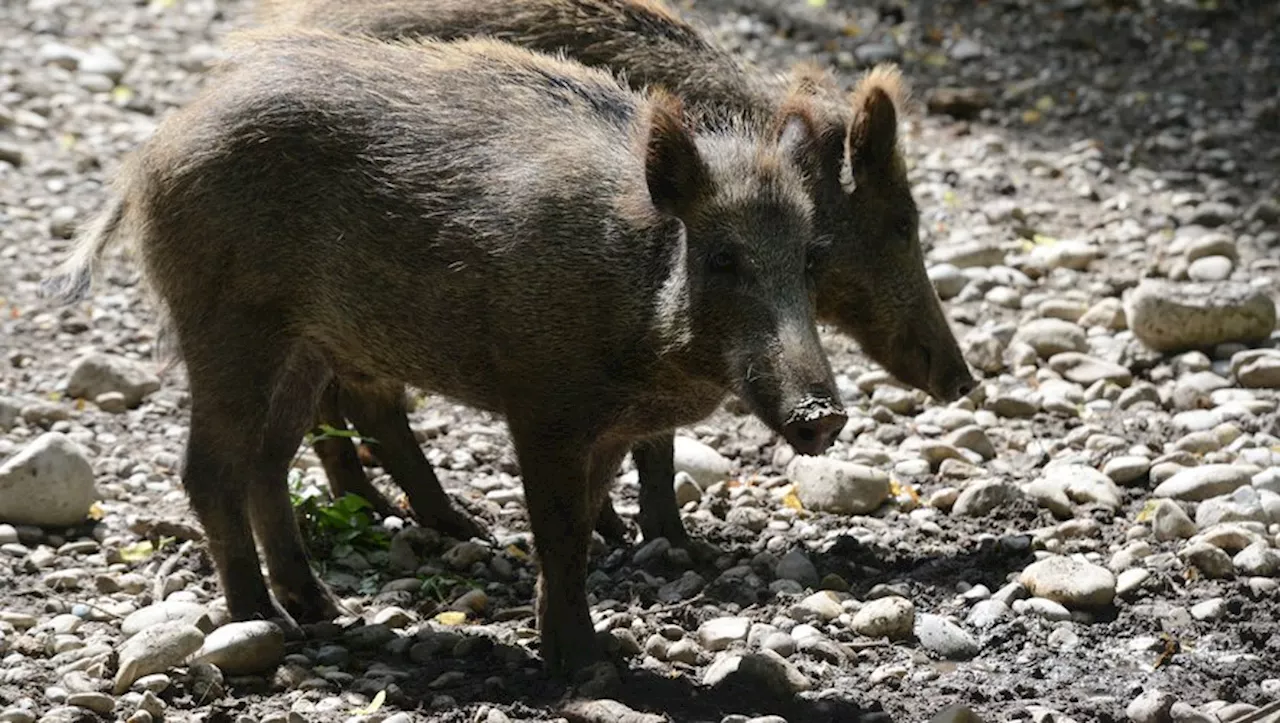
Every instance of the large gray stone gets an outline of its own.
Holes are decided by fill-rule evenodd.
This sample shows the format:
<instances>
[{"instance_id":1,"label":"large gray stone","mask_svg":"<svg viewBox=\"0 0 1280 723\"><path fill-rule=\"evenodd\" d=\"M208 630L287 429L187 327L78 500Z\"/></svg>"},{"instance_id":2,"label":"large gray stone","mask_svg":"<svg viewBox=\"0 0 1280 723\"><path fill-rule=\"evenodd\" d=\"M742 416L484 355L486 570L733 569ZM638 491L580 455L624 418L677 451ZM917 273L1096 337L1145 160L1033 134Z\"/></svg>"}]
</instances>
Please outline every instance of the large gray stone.
<instances>
[{"instance_id":1,"label":"large gray stone","mask_svg":"<svg viewBox=\"0 0 1280 723\"><path fill-rule=\"evenodd\" d=\"M892 640L908 639L914 630L915 610L913 603L905 598L892 595L867 602L854 616L850 625L858 634L873 638L886 637Z\"/></svg>"},{"instance_id":2,"label":"large gray stone","mask_svg":"<svg viewBox=\"0 0 1280 723\"><path fill-rule=\"evenodd\" d=\"M1035 596L1046 598L1070 607L1092 607L1110 605L1114 599L1116 586L1115 576L1106 568L1069 557L1053 556L1039 561L1025 568L1019 577L1019 581Z\"/></svg>"},{"instance_id":3,"label":"large gray stone","mask_svg":"<svg viewBox=\"0 0 1280 723\"><path fill-rule=\"evenodd\" d=\"M93 470L82 449L69 438L58 432L49 432L38 437L0 467L0 521L49 527L72 526L84 520L97 496Z\"/></svg>"},{"instance_id":4,"label":"large gray stone","mask_svg":"<svg viewBox=\"0 0 1280 723\"><path fill-rule=\"evenodd\" d=\"M916 619L914 632L922 647L948 660L964 660L974 657L979 651L980 647L977 640L968 632L941 616L930 614L919 614Z\"/></svg>"},{"instance_id":5,"label":"large gray stone","mask_svg":"<svg viewBox=\"0 0 1280 723\"><path fill-rule=\"evenodd\" d=\"M732 466L731 461L709 446L699 441L686 437L677 436L675 440L673 462L677 472L683 472L693 479L703 491L707 488L730 477Z\"/></svg>"},{"instance_id":6,"label":"large gray stone","mask_svg":"<svg viewBox=\"0 0 1280 723\"><path fill-rule=\"evenodd\" d=\"M1040 318L1028 322L1019 327L1012 340L1027 344L1033 348L1040 357L1046 359L1064 352L1082 352L1087 350L1088 346L1084 330L1077 324L1053 318Z\"/></svg>"},{"instance_id":7,"label":"large gray stone","mask_svg":"<svg viewBox=\"0 0 1280 723\"><path fill-rule=\"evenodd\" d=\"M161 385L159 378L141 363L122 357L100 353L93 353L79 359L74 365L71 377L67 384L67 394L72 397L93 400L104 394L117 393L123 396L125 405L130 408L138 405L146 396L159 389Z\"/></svg>"},{"instance_id":8,"label":"large gray stone","mask_svg":"<svg viewBox=\"0 0 1280 723\"><path fill-rule=\"evenodd\" d=\"M1208 464L1181 470L1158 485L1152 494L1156 497L1164 497L1192 501L1198 501L1231 493L1236 489L1250 484L1251 480L1250 468L1226 464Z\"/></svg>"},{"instance_id":9,"label":"large gray stone","mask_svg":"<svg viewBox=\"0 0 1280 723\"><path fill-rule=\"evenodd\" d=\"M868 466L822 457L797 456L788 467L787 476L795 485L797 497L807 509L831 513L851 515L865 514L875 510L890 496L890 478L884 473Z\"/></svg>"},{"instance_id":10,"label":"large gray stone","mask_svg":"<svg viewBox=\"0 0 1280 723\"><path fill-rule=\"evenodd\" d=\"M192 661L215 665L226 673L232 675L257 673L269 670L278 665L285 655L285 641L283 631L273 622L258 620L229 623L207 635L198 651L193 656Z\"/></svg>"},{"instance_id":11,"label":"large gray stone","mask_svg":"<svg viewBox=\"0 0 1280 723\"><path fill-rule=\"evenodd\" d=\"M1147 278L1125 298L1125 309L1129 327L1140 341L1154 350L1168 352L1211 347L1218 344L1236 342L1249 344L1266 339L1276 327L1276 308L1266 292L1250 285L1230 281L1195 283L1181 283Z\"/></svg>"},{"instance_id":12,"label":"large gray stone","mask_svg":"<svg viewBox=\"0 0 1280 723\"><path fill-rule=\"evenodd\" d=\"M116 695L124 693L135 680L149 674L163 672L182 663L204 643L204 635L197 627L181 621L170 621L151 626L130 638L120 648L118 658L119 662L113 690Z\"/></svg>"}]
</instances>

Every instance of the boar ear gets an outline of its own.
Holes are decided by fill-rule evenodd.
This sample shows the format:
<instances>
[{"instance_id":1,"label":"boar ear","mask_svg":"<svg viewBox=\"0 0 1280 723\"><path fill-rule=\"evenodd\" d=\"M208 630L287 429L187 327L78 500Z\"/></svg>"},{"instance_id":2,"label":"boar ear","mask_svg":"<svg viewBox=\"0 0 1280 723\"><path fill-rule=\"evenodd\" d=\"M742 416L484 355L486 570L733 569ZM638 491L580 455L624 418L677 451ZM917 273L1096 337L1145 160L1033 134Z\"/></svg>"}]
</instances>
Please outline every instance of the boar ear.
<instances>
[{"instance_id":1,"label":"boar ear","mask_svg":"<svg viewBox=\"0 0 1280 723\"><path fill-rule=\"evenodd\" d=\"M844 157L844 127L821 116L807 99L792 96L783 104L775 124L775 137L780 151L799 166L817 177L838 178L840 167Z\"/></svg>"},{"instance_id":2,"label":"boar ear","mask_svg":"<svg viewBox=\"0 0 1280 723\"><path fill-rule=\"evenodd\" d=\"M645 148L645 163L646 181L652 202L659 211L679 217L688 213L711 193L710 173L697 148L691 133L685 123L679 99L663 91L652 92Z\"/></svg>"},{"instance_id":3,"label":"boar ear","mask_svg":"<svg viewBox=\"0 0 1280 723\"><path fill-rule=\"evenodd\" d=\"M867 174L885 175L903 172L898 147L898 111L905 105L906 87L896 66L885 64L876 67L860 79L852 95L853 114L846 137L846 156L855 182Z\"/></svg>"},{"instance_id":4,"label":"boar ear","mask_svg":"<svg viewBox=\"0 0 1280 723\"><path fill-rule=\"evenodd\" d=\"M779 150L809 174L811 181L822 184L832 181L839 184L844 163L847 129L842 116L833 116L823 98L835 96L836 88L826 71L802 65L793 70L791 85L774 121L774 131Z\"/></svg>"},{"instance_id":5,"label":"boar ear","mask_svg":"<svg viewBox=\"0 0 1280 723\"><path fill-rule=\"evenodd\" d=\"M800 105L783 109L777 131L777 142L779 149L791 158L806 158L815 151L814 146L817 135L815 131L815 124L812 117L807 108Z\"/></svg>"}]
</instances>

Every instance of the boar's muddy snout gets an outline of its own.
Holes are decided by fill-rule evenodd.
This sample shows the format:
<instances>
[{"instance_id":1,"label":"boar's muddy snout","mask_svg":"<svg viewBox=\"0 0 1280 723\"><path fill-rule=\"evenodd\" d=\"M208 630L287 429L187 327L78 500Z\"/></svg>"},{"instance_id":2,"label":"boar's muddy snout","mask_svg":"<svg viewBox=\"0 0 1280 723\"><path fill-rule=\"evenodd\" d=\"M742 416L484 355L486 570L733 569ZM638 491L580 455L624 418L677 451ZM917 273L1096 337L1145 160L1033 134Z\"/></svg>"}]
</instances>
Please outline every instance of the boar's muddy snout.
<instances>
[{"instance_id":1,"label":"boar's muddy snout","mask_svg":"<svg viewBox=\"0 0 1280 723\"><path fill-rule=\"evenodd\" d=\"M831 397L810 397L794 410L784 426L783 433L786 440L799 454L810 455L820 454L830 447L839 433L848 421L848 417L840 403Z\"/></svg>"}]
</instances>

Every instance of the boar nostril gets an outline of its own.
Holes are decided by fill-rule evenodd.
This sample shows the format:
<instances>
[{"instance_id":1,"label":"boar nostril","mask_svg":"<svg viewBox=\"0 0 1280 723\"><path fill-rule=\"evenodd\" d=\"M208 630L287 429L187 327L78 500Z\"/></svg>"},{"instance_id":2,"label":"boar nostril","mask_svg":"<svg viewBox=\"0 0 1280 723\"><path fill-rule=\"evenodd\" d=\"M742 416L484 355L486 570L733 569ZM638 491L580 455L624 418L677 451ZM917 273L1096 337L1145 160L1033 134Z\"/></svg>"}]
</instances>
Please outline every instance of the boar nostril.
<instances>
[{"instance_id":1,"label":"boar nostril","mask_svg":"<svg viewBox=\"0 0 1280 723\"><path fill-rule=\"evenodd\" d=\"M963 398L972 393L977 386L977 381L971 377L966 380L961 382L956 388L956 394L957 398Z\"/></svg>"},{"instance_id":2,"label":"boar nostril","mask_svg":"<svg viewBox=\"0 0 1280 723\"><path fill-rule=\"evenodd\" d=\"M784 435L789 444L799 453L809 455L819 454L827 449L833 442L836 436L847 422L847 414L833 411L815 418L792 421L785 426Z\"/></svg>"}]
</instances>

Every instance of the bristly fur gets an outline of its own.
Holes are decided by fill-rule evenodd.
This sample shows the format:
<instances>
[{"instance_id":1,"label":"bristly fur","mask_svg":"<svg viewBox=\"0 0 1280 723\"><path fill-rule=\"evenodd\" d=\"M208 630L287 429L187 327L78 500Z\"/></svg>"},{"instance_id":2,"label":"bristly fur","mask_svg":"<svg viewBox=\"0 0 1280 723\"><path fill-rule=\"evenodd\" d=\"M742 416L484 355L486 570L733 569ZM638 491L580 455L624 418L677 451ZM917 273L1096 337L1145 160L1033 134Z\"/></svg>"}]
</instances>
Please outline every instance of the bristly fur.
<instances>
[{"instance_id":1,"label":"bristly fur","mask_svg":"<svg viewBox=\"0 0 1280 723\"><path fill-rule=\"evenodd\" d=\"M900 115L906 110L910 101L911 90L899 67L892 63L881 63L864 73L857 82L853 93L852 102L853 108L859 108L866 100L866 95L875 90L882 92L892 100Z\"/></svg>"},{"instance_id":2,"label":"bristly fur","mask_svg":"<svg viewBox=\"0 0 1280 723\"><path fill-rule=\"evenodd\" d=\"M163 120L127 166L119 195L78 243L62 289L80 290L94 260L113 240L134 235L146 277L171 325L192 393L183 487L204 530L232 620L292 616L303 623L334 618L339 606L310 568L283 482L289 463L331 389L356 402L362 431L418 449L400 404L406 383L505 416L516 449L540 562L537 608L542 657L554 672L576 672L602 659L590 619L585 580L592 525L628 447L706 417L732 392L803 454L823 450L846 420L815 325L810 265L814 205L789 147L763 135L759 127L736 136L719 129L695 138L686 127L679 96L657 86L645 94L621 85L609 73L490 39L386 42L354 33L298 28L247 32L227 43L232 53L193 99ZM646 196L655 210L638 219L618 212L623 201ZM829 412L819 422L794 418L815 399ZM255 541L266 555L267 586Z\"/></svg>"},{"instance_id":3,"label":"bristly fur","mask_svg":"<svg viewBox=\"0 0 1280 723\"><path fill-rule=\"evenodd\" d=\"M737 57L709 41L707 35L675 13L666 3L650 0L521 0L517 2L470 2L466 0L259 0L257 19L264 24L289 24L325 28L387 40L405 37L434 37L445 40L485 36L551 55L567 48L575 60L591 67L607 68L621 76L634 88L659 84L688 101L690 117L707 116L717 123L733 116L754 116L778 90L778 79L751 70ZM693 54L705 62L693 67L682 60ZM717 99L714 103L690 102L700 94Z\"/></svg>"},{"instance_id":4,"label":"bristly fur","mask_svg":"<svg viewBox=\"0 0 1280 723\"><path fill-rule=\"evenodd\" d=\"M746 64L659 0L258 0L261 20L324 27L386 39L402 36L437 36L448 40L485 35L541 52L563 54L585 64L607 69L632 89L663 86L684 100L689 126L699 125L701 144L715 144L714 134L777 134L787 113L810 101L806 114L824 131L813 140L820 160L817 167L805 171L817 207L814 217L818 236L831 241L817 274L818 314L860 343L864 351L902 381L948 399L970 377L920 261L916 211L901 153L896 119L920 112L910 102L901 74L888 65L866 75L860 99L813 64L804 64L776 76ZM879 100L875 133L860 133L860 179L855 189L847 149L848 130L867 119L856 110L869 92ZM666 512L654 513L649 526L643 509L640 523L646 537L684 538L673 497ZM659 490L656 497L671 497L671 480L646 475L641 468L641 485ZM657 213L642 192L629 203L634 219ZM363 482L363 471L357 468L353 477ZM803 141L788 149L805 151Z\"/></svg>"}]
</instances>

